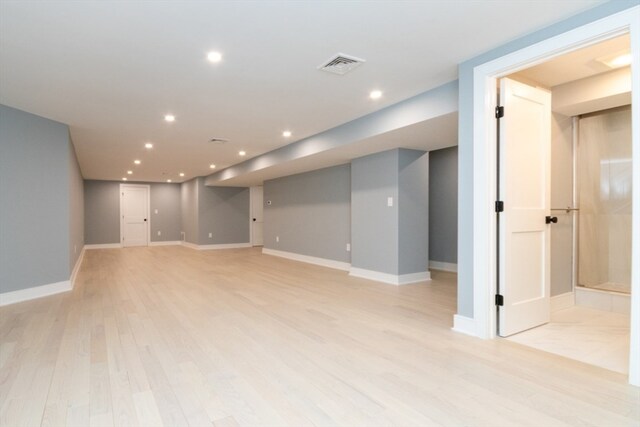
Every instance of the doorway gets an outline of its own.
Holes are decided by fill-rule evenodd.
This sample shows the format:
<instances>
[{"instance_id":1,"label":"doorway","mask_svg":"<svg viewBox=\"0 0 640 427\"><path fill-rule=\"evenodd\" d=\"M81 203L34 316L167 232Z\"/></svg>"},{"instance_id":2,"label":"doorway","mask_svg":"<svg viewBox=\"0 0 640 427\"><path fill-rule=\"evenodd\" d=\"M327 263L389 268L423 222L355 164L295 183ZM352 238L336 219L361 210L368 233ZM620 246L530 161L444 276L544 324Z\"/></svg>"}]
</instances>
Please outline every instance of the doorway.
<instances>
[{"instance_id":1,"label":"doorway","mask_svg":"<svg viewBox=\"0 0 640 427\"><path fill-rule=\"evenodd\" d=\"M120 217L121 243L123 247L148 246L150 233L149 209L150 203L150 189L148 185L130 184L120 184Z\"/></svg>"},{"instance_id":2,"label":"doorway","mask_svg":"<svg viewBox=\"0 0 640 427\"><path fill-rule=\"evenodd\" d=\"M263 213L263 186L250 187L250 208L251 216L250 220L251 240L252 246L263 246L263 226L264 222Z\"/></svg>"},{"instance_id":3,"label":"doorway","mask_svg":"<svg viewBox=\"0 0 640 427\"><path fill-rule=\"evenodd\" d=\"M632 162L633 180L636 184L640 179L640 116L636 113L640 100L640 73L635 72L640 66L640 7L635 7L548 39L478 66L474 68L473 161L474 195L473 210L474 216L473 231L474 327L477 335L486 338L495 338L498 318L496 309L497 249L496 233L498 228L493 207L497 199L496 182L496 133L494 108L497 104L496 86L498 79L583 47L629 33L631 41L632 75L632 132L633 157ZM631 263L632 269L631 292L631 338L629 364L629 382L640 386L640 305L640 235L637 231L640 227L640 185L634 185L632 191L632 246Z\"/></svg>"}]
</instances>

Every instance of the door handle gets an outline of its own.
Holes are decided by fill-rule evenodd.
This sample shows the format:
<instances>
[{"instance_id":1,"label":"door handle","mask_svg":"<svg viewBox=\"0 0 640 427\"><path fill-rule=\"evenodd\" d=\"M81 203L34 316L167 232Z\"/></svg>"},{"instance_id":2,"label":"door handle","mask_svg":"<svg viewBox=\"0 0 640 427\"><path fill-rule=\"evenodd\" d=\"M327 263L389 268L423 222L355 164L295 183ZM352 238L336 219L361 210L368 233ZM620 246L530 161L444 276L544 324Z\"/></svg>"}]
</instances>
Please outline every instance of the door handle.
<instances>
[{"instance_id":1,"label":"door handle","mask_svg":"<svg viewBox=\"0 0 640 427\"><path fill-rule=\"evenodd\" d=\"M146 223L147 219L147 218L145 218L144 220Z\"/></svg>"},{"instance_id":2,"label":"door handle","mask_svg":"<svg viewBox=\"0 0 640 427\"><path fill-rule=\"evenodd\" d=\"M254 223L257 219L255 218L253 218Z\"/></svg>"},{"instance_id":3,"label":"door handle","mask_svg":"<svg viewBox=\"0 0 640 427\"><path fill-rule=\"evenodd\" d=\"M554 223L554 224L558 222L558 218L557 217L547 216L545 218L545 223L548 224Z\"/></svg>"}]
</instances>

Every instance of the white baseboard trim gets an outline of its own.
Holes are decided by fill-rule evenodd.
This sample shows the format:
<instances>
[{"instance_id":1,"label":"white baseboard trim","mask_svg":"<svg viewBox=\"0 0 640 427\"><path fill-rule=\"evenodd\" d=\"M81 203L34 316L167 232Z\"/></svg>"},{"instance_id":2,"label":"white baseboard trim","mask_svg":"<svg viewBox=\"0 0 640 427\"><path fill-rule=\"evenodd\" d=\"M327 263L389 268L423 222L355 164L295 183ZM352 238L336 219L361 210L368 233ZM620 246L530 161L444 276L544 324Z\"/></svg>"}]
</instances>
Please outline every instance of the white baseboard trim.
<instances>
[{"instance_id":1,"label":"white baseboard trim","mask_svg":"<svg viewBox=\"0 0 640 427\"><path fill-rule=\"evenodd\" d=\"M550 297L551 309L551 313L561 310L575 306L575 296L574 292L569 292L558 295Z\"/></svg>"},{"instance_id":2,"label":"white baseboard trim","mask_svg":"<svg viewBox=\"0 0 640 427\"><path fill-rule=\"evenodd\" d=\"M182 245L183 242L181 241L157 241L153 242L151 242L150 241L149 246L165 246Z\"/></svg>"},{"instance_id":3,"label":"white baseboard trim","mask_svg":"<svg viewBox=\"0 0 640 427\"><path fill-rule=\"evenodd\" d=\"M3 306L16 303L43 297L72 290L72 285L70 280L60 282L13 291L0 294L0 306Z\"/></svg>"},{"instance_id":4,"label":"white baseboard trim","mask_svg":"<svg viewBox=\"0 0 640 427\"><path fill-rule=\"evenodd\" d=\"M455 314L454 317L454 324L452 330L457 332L476 337L478 337L477 327L475 319Z\"/></svg>"},{"instance_id":5,"label":"white baseboard trim","mask_svg":"<svg viewBox=\"0 0 640 427\"><path fill-rule=\"evenodd\" d=\"M84 245L84 249L89 249L87 250L96 249L109 249L122 248L122 245L119 243L111 243L109 244L88 244Z\"/></svg>"},{"instance_id":6,"label":"white baseboard trim","mask_svg":"<svg viewBox=\"0 0 640 427\"><path fill-rule=\"evenodd\" d=\"M430 260L429 263L429 269L442 270L440 271L452 272L457 273L457 264L453 263L443 262Z\"/></svg>"},{"instance_id":7,"label":"white baseboard trim","mask_svg":"<svg viewBox=\"0 0 640 427\"><path fill-rule=\"evenodd\" d=\"M310 256L289 252L266 248L262 248L262 253L268 255L276 256L284 258L307 263L326 267L345 271L349 271L350 267L350 263L343 262L322 258Z\"/></svg>"},{"instance_id":8,"label":"white baseboard trim","mask_svg":"<svg viewBox=\"0 0 640 427\"><path fill-rule=\"evenodd\" d=\"M402 285L431 280L430 272L429 271L400 275L396 275L358 268L351 267L349 271L349 275L355 277L363 278L393 285Z\"/></svg>"},{"instance_id":9,"label":"white baseboard trim","mask_svg":"<svg viewBox=\"0 0 640 427\"><path fill-rule=\"evenodd\" d=\"M85 247L83 246L80 254L71 273L70 279L71 289L73 289L75 285L75 282L83 260L85 252Z\"/></svg>"},{"instance_id":10,"label":"white baseboard trim","mask_svg":"<svg viewBox=\"0 0 640 427\"><path fill-rule=\"evenodd\" d=\"M247 248L252 247L251 243L242 243L222 244L200 245L195 244L188 242L185 241L181 242L183 246L193 249L198 250L211 250L230 249Z\"/></svg>"}]
</instances>

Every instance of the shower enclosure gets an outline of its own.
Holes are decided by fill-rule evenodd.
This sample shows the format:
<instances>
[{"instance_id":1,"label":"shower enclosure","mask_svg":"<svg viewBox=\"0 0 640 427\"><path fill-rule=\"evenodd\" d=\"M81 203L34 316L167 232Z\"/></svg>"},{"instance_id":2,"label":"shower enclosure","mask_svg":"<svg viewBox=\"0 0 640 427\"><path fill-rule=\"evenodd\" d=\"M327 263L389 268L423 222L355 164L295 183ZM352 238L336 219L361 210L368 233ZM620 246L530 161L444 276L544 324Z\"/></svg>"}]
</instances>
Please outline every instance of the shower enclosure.
<instances>
[{"instance_id":1,"label":"shower enclosure","mask_svg":"<svg viewBox=\"0 0 640 427\"><path fill-rule=\"evenodd\" d=\"M579 207L578 214L578 270L577 285L585 287L617 292L630 293L631 273L631 209L632 175L631 130L631 107L627 106L580 116L577 149L577 190Z\"/></svg>"}]
</instances>

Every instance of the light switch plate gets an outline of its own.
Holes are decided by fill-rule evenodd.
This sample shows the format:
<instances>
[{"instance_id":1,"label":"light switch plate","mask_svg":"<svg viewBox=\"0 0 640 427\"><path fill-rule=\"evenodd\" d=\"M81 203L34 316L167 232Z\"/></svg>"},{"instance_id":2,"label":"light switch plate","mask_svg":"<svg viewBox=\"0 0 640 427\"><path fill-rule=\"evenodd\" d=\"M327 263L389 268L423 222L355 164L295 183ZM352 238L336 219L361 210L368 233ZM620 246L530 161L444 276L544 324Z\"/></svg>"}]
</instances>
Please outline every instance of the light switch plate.
<instances>
[{"instance_id":1,"label":"light switch plate","mask_svg":"<svg viewBox=\"0 0 640 427\"><path fill-rule=\"evenodd\" d=\"M393 197L388 197L387 200L387 205L388 207L392 207L393 205Z\"/></svg>"}]
</instances>

